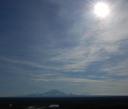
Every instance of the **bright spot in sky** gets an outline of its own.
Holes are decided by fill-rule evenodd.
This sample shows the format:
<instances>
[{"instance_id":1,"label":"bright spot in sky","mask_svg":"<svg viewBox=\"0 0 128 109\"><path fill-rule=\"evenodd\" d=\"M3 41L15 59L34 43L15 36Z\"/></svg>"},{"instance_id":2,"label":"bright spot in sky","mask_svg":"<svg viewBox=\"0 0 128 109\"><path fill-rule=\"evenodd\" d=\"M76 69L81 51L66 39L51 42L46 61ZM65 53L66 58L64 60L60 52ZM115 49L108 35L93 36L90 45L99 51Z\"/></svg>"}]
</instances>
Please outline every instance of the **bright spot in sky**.
<instances>
[{"instance_id":1,"label":"bright spot in sky","mask_svg":"<svg viewBox=\"0 0 128 109\"><path fill-rule=\"evenodd\" d=\"M108 4L104 2L97 2L94 6L94 12L97 18L98 17L101 19L103 19L109 16L110 12L110 8Z\"/></svg>"}]
</instances>

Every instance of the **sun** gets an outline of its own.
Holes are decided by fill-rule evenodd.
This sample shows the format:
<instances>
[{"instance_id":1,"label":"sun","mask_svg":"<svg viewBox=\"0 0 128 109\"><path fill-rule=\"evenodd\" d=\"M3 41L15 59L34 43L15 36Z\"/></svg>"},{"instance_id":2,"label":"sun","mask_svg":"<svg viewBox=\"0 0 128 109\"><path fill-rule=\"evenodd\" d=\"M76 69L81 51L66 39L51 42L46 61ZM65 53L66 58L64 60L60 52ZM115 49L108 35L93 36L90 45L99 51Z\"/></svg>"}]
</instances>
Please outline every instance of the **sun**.
<instances>
[{"instance_id":1,"label":"sun","mask_svg":"<svg viewBox=\"0 0 128 109\"><path fill-rule=\"evenodd\" d=\"M94 6L94 13L96 16L97 17L101 19L107 18L110 14L110 8L108 4L104 2L97 2Z\"/></svg>"}]
</instances>

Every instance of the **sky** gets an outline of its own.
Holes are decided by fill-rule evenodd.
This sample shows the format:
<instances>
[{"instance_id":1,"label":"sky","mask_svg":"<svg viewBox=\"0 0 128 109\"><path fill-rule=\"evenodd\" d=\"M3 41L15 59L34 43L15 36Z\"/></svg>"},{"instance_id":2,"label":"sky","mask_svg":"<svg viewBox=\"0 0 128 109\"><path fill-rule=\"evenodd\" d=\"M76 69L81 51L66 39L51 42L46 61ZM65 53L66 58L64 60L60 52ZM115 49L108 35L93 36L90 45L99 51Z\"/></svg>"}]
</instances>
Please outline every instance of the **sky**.
<instances>
[{"instance_id":1,"label":"sky","mask_svg":"<svg viewBox=\"0 0 128 109\"><path fill-rule=\"evenodd\" d=\"M111 11L110 16L104 19L99 19L95 16L93 12L93 8L95 3L101 0L0 0L0 97L20 96L35 93L43 93L50 90L55 89L68 93L78 94L85 95L128 95L128 48L128 14L127 12L128 8L128 0L102 0L110 4Z\"/></svg>"}]
</instances>

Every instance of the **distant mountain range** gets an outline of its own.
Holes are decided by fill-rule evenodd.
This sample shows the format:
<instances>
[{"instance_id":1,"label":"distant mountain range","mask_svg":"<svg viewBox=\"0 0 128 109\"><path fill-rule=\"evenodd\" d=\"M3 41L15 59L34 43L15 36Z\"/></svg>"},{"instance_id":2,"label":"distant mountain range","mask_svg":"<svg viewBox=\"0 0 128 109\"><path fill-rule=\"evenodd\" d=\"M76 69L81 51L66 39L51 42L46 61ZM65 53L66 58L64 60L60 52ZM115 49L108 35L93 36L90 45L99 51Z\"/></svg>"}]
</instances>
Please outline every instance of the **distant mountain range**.
<instances>
[{"instance_id":1,"label":"distant mountain range","mask_svg":"<svg viewBox=\"0 0 128 109\"><path fill-rule=\"evenodd\" d=\"M76 95L71 93L67 94L69 93L65 93L61 91L54 89L55 90L51 90L43 93L39 93L27 95L29 97L63 97L74 96L78 96Z\"/></svg>"}]
</instances>

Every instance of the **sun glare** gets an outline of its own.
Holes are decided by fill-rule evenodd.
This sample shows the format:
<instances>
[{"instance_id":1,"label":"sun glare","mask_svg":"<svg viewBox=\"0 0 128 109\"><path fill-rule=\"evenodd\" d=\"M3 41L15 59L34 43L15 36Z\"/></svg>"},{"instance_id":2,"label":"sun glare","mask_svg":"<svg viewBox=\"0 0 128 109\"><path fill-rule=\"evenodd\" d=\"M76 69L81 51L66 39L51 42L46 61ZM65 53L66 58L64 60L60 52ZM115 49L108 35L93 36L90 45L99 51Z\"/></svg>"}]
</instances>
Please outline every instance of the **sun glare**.
<instances>
[{"instance_id":1,"label":"sun glare","mask_svg":"<svg viewBox=\"0 0 128 109\"><path fill-rule=\"evenodd\" d=\"M94 13L96 16L97 17L101 19L103 19L109 16L110 12L110 8L108 4L104 2L97 2L94 6Z\"/></svg>"}]
</instances>

